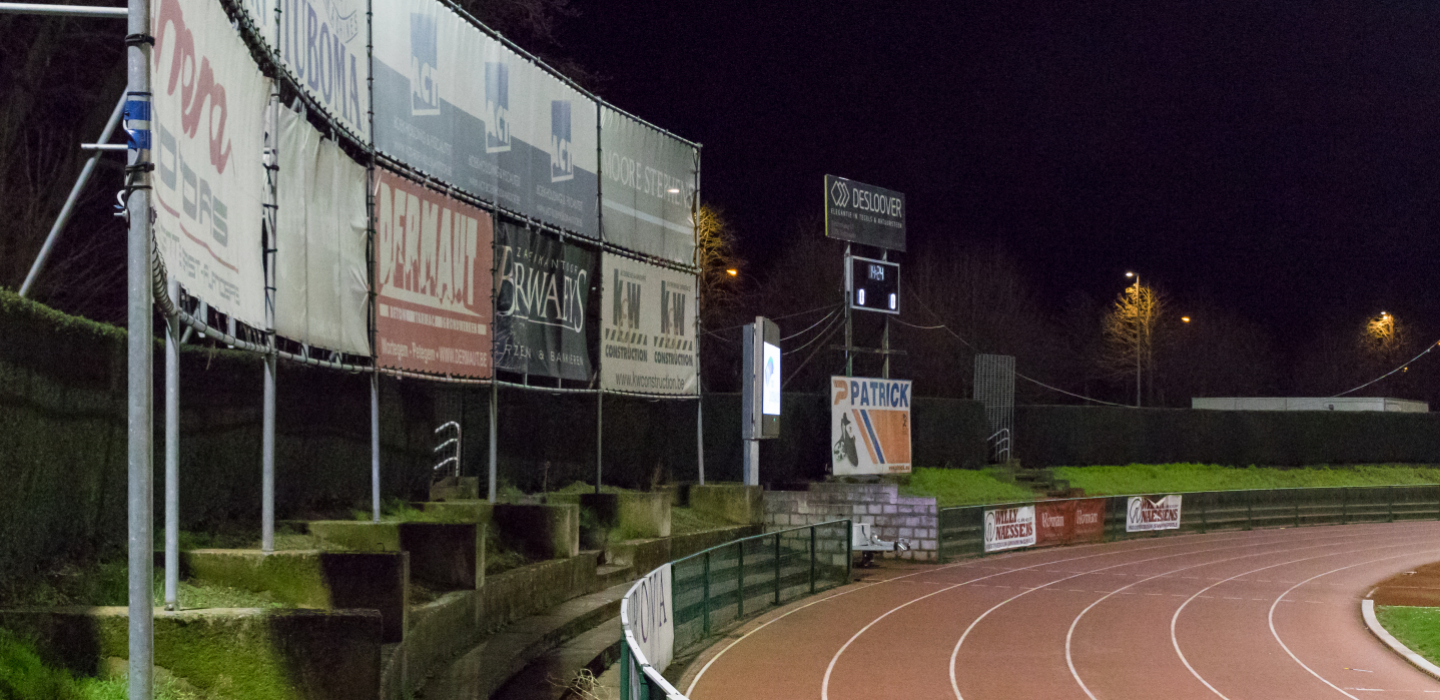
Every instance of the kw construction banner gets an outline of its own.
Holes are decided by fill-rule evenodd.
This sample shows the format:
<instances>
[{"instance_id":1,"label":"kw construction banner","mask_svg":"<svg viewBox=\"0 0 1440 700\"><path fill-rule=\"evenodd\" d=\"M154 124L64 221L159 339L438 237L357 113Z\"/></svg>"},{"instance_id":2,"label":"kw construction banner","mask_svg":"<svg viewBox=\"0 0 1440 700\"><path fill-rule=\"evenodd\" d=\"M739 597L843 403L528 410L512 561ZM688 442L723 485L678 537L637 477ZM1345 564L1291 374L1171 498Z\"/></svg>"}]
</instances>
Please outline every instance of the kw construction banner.
<instances>
[{"instance_id":1,"label":"kw construction banner","mask_svg":"<svg viewBox=\"0 0 1440 700\"><path fill-rule=\"evenodd\" d=\"M151 4L154 37L151 153L156 169L152 177L156 243L170 276L212 307L256 328L265 328L265 280L262 262L262 206L266 184L263 163L264 118L270 87L219 3L209 0L157 0Z\"/></svg>"},{"instance_id":2,"label":"kw construction banner","mask_svg":"<svg viewBox=\"0 0 1440 700\"><path fill-rule=\"evenodd\" d=\"M695 323L697 305L694 275L646 264L610 253L602 253L601 353L601 385L605 390L683 395L698 395Z\"/></svg>"},{"instance_id":3,"label":"kw construction banner","mask_svg":"<svg viewBox=\"0 0 1440 700\"><path fill-rule=\"evenodd\" d=\"M597 253L501 220L496 231L498 263L494 354L498 369L522 374L587 381L591 378L591 365L586 326L596 284Z\"/></svg>"},{"instance_id":4,"label":"kw construction banner","mask_svg":"<svg viewBox=\"0 0 1440 700\"><path fill-rule=\"evenodd\" d=\"M911 472L910 381L831 376L832 450L832 470L836 476L849 475L907 473Z\"/></svg>"},{"instance_id":5,"label":"kw construction banner","mask_svg":"<svg viewBox=\"0 0 1440 700\"><path fill-rule=\"evenodd\" d=\"M375 212L377 308L376 321L378 361L382 367L481 378L491 376L492 262L493 224L490 214L383 170L377 170Z\"/></svg>"},{"instance_id":6,"label":"kw construction banner","mask_svg":"<svg viewBox=\"0 0 1440 700\"><path fill-rule=\"evenodd\" d=\"M984 510L984 551L989 552L1032 546L1037 543L1036 508L1032 505Z\"/></svg>"},{"instance_id":7,"label":"kw construction banner","mask_svg":"<svg viewBox=\"0 0 1440 700\"><path fill-rule=\"evenodd\" d=\"M1181 495L1174 494L1162 496L1133 496L1128 499L1126 528L1126 532L1139 532L1168 529L1179 529L1181 516Z\"/></svg>"},{"instance_id":8,"label":"kw construction banner","mask_svg":"<svg viewBox=\"0 0 1440 700\"><path fill-rule=\"evenodd\" d=\"M350 159L333 141L326 139L299 114L281 108L279 162L276 263L275 330L281 335L310 345L366 356L370 354L367 314L369 279L367 272L366 169Z\"/></svg>"},{"instance_id":9,"label":"kw construction banner","mask_svg":"<svg viewBox=\"0 0 1440 700\"><path fill-rule=\"evenodd\" d=\"M1036 545L1054 545L1087 542L1100 542L1104 540L1104 522L1107 499L1086 499L1082 500L1050 501L1037 503L1037 532Z\"/></svg>"},{"instance_id":10,"label":"kw construction banner","mask_svg":"<svg viewBox=\"0 0 1440 700\"><path fill-rule=\"evenodd\" d=\"M591 238L598 238L597 102L530 62L435 0L388 0L374 3L374 76L375 142L377 149L426 173L504 208Z\"/></svg>"},{"instance_id":11,"label":"kw construction banner","mask_svg":"<svg viewBox=\"0 0 1440 700\"><path fill-rule=\"evenodd\" d=\"M676 262L692 264L695 244L695 232L691 216L692 197L698 186L699 153L697 148L606 105L601 105L601 120L603 233L605 240L621 247Z\"/></svg>"},{"instance_id":12,"label":"kw construction banner","mask_svg":"<svg viewBox=\"0 0 1440 700\"><path fill-rule=\"evenodd\" d=\"M622 604L622 623L625 633L634 639L635 645L648 663L657 671L663 672L673 660L674 640L672 565L668 563L653 571L634 585Z\"/></svg>"}]
</instances>

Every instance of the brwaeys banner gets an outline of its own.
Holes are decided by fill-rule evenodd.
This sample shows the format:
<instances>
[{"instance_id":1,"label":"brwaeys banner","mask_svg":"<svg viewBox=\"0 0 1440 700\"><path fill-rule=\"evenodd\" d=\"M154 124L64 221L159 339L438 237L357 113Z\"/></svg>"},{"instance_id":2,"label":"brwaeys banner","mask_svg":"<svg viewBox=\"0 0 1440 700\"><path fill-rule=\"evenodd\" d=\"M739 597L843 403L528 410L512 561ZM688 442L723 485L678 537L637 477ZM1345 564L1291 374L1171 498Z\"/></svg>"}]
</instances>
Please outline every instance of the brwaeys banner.
<instances>
[{"instance_id":1,"label":"brwaeys banner","mask_svg":"<svg viewBox=\"0 0 1440 700\"><path fill-rule=\"evenodd\" d=\"M495 328L495 364L498 369L523 374L586 381L591 378L591 366L588 320L596 287L597 253L502 220L496 226L498 269Z\"/></svg>"},{"instance_id":2,"label":"brwaeys banner","mask_svg":"<svg viewBox=\"0 0 1440 700\"><path fill-rule=\"evenodd\" d=\"M831 380L832 448L832 468L835 475L853 475L907 473L911 472L910 380L899 380L833 376Z\"/></svg>"},{"instance_id":3,"label":"brwaeys banner","mask_svg":"<svg viewBox=\"0 0 1440 700\"><path fill-rule=\"evenodd\" d=\"M153 177L156 244L171 277L214 308L256 328L265 328L265 281L262 260L261 226L265 186L263 163L264 118L270 87L219 3L208 0L158 0L151 3L153 35L153 112L149 147L156 168Z\"/></svg>"},{"instance_id":4,"label":"brwaeys banner","mask_svg":"<svg viewBox=\"0 0 1440 700\"><path fill-rule=\"evenodd\" d=\"M600 346L601 385L605 390L676 395L698 395L695 317L697 310L695 275L646 264L605 252L602 256L602 286Z\"/></svg>"},{"instance_id":5,"label":"brwaeys banner","mask_svg":"<svg viewBox=\"0 0 1440 700\"><path fill-rule=\"evenodd\" d=\"M492 257L493 217L480 210L381 169L377 173L375 210L377 362L383 367L430 373L482 378L491 376Z\"/></svg>"},{"instance_id":6,"label":"brwaeys banner","mask_svg":"<svg viewBox=\"0 0 1440 700\"><path fill-rule=\"evenodd\" d=\"M597 103L434 0L389 0L374 3L374 69L375 148L428 174L499 206L591 238L598 238Z\"/></svg>"}]
</instances>

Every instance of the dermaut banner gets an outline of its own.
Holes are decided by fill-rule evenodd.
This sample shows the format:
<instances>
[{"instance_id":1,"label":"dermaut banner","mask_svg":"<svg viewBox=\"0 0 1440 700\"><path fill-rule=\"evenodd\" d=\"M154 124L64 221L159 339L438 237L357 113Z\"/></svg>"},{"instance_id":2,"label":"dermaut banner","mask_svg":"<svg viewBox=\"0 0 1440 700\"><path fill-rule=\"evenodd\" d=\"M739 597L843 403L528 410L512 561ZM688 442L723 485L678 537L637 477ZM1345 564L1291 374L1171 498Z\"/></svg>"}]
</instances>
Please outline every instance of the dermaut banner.
<instances>
[{"instance_id":1,"label":"dermaut banner","mask_svg":"<svg viewBox=\"0 0 1440 700\"><path fill-rule=\"evenodd\" d=\"M370 350L367 316L369 282L367 255L366 169L349 158L332 140L325 139L303 116L281 108L276 253L275 330L281 335L313 346L369 356Z\"/></svg>"},{"instance_id":2,"label":"dermaut banner","mask_svg":"<svg viewBox=\"0 0 1440 700\"><path fill-rule=\"evenodd\" d=\"M695 275L659 267L610 253L603 253L600 346L601 385L605 390L693 396L698 393L695 318L697 307Z\"/></svg>"},{"instance_id":3,"label":"dermaut banner","mask_svg":"<svg viewBox=\"0 0 1440 700\"><path fill-rule=\"evenodd\" d=\"M1177 494L1161 496L1133 496L1128 499L1126 527L1126 532L1138 532L1180 528L1182 496Z\"/></svg>"},{"instance_id":4,"label":"dermaut banner","mask_svg":"<svg viewBox=\"0 0 1440 700\"><path fill-rule=\"evenodd\" d=\"M270 87L219 3L208 0L157 0L151 4L154 37L151 154L156 168L152 178L156 243L168 271L191 294L256 329L266 327L262 244L264 117Z\"/></svg>"},{"instance_id":5,"label":"dermaut banner","mask_svg":"<svg viewBox=\"0 0 1440 700\"><path fill-rule=\"evenodd\" d=\"M378 150L427 174L504 208L591 238L598 238L597 103L433 0L388 0L374 4L374 74L375 144Z\"/></svg>"},{"instance_id":6,"label":"dermaut banner","mask_svg":"<svg viewBox=\"0 0 1440 700\"><path fill-rule=\"evenodd\" d=\"M989 552L1032 546L1037 543L1036 515L1035 505L984 510L984 551Z\"/></svg>"},{"instance_id":7,"label":"dermaut banner","mask_svg":"<svg viewBox=\"0 0 1440 700\"><path fill-rule=\"evenodd\" d=\"M378 362L384 367L430 373L484 378L492 375L492 265L493 219L488 213L381 169L377 171L375 206L377 311L376 320Z\"/></svg>"},{"instance_id":8,"label":"dermaut banner","mask_svg":"<svg viewBox=\"0 0 1440 700\"><path fill-rule=\"evenodd\" d=\"M901 193L827 174L824 179L825 191L825 233L827 237L898 251L905 251L905 196Z\"/></svg>"},{"instance_id":9,"label":"dermaut banner","mask_svg":"<svg viewBox=\"0 0 1440 700\"><path fill-rule=\"evenodd\" d=\"M911 472L911 444L910 413L911 381L902 380L831 376L832 450L832 471L836 476L853 475L907 473Z\"/></svg>"},{"instance_id":10,"label":"dermaut banner","mask_svg":"<svg viewBox=\"0 0 1440 700\"><path fill-rule=\"evenodd\" d=\"M496 226L498 277L497 282L495 332L495 365L502 370L524 374L587 381L591 374L590 346L588 340L587 321L597 284L597 253L502 220Z\"/></svg>"},{"instance_id":11,"label":"dermaut banner","mask_svg":"<svg viewBox=\"0 0 1440 700\"><path fill-rule=\"evenodd\" d=\"M601 108L601 189L603 209L602 226L605 240L621 247L676 262L693 263L695 232L692 219L693 196L698 186L698 148L603 104Z\"/></svg>"}]
</instances>

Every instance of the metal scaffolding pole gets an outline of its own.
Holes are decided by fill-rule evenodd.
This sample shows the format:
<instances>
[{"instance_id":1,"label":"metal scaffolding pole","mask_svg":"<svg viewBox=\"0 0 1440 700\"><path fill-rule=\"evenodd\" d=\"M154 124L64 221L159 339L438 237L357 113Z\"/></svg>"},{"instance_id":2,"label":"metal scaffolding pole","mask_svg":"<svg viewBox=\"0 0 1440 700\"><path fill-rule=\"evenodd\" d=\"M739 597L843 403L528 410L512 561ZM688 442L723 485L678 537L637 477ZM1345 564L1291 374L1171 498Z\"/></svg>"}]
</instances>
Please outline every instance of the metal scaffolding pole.
<instances>
[{"instance_id":1,"label":"metal scaffolding pole","mask_svg":"<svg viewBox=\"0 0 1440 700\"><path fill-rule=\"evenodd\" d=\"M133 2L126 8L20 3L0 3L0 13L28 14L81 17L126 18L135 7Z\"/></svg>"},{"instance_id":2,"label":"metal scaffolding pole","mask_svg":"<svg viewBox=\"0 0 1440 700\"><path fill-rule=\"evenodd\" d=\"M274 552L274 533L275 517L274 506L275 484L274 461L275 426L276 357L273 353L265 355L264 368L264 381L262 439L262 552L269 553Z\"/></svg>"},{"instance_id":3,"label":"metal scaffolding pole","mask_svg":"<svg viewBox=\"0 0 1440 700\"><path fill-rule=\"evenodd\" d=\"M381 513L380 450L379 386L379 374L378 370L371 375L370 390L371 434L372 520L377 523L380 521Z\"/></svg>"},{"instance_id":4,"label":"metal scaffolding pole","mask_svg":"<svg viewBox=\"0 0 1440 700\"><path fill-rule=\"evenodd\" d=\"M498 464L497 460L498 424L498 379L492 374L490 389L488 419L489 442L488 463L488 490L487 501L492 504L496 503L498 494Z\"/></svg>"},{"instance_id":5,"label":"metal scaffolding pole","mask_svg":"<svg viewBox=\"0 0 1440 700\"><path fill-rule=\"evenodd\" d=\"M165 609L171 611L178 609L179 537L179 435L180 353L179 282L172 278L169 282L168 291L177 311L167 318L165 367L165 543L164 588Z\"/></svg>"},{"instance_id":6,"label":"metal scaffolding pole","mask_svg":"<svg viewBox=\"0 0 1440 700\"><path fill-rule=\"evenodd\" d=\"M19 290L19 296L26 297L38 276L43 269L54 246L72 215L76 204L104 152L97 149L83 167L65 203L51 228L43 245ZM126 96L122 95L101 134L98 143L107 144L120 121L126 101Z\"/></svg>"}]
</instances>

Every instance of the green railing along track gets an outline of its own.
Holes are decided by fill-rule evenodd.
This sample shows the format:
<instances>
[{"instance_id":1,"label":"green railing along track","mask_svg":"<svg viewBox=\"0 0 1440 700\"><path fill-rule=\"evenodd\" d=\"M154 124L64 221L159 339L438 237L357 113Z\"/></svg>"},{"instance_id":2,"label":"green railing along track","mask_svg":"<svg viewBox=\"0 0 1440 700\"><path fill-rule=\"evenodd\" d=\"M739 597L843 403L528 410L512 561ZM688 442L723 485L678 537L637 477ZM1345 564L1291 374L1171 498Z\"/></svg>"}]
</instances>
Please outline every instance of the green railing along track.
<instances>
[{"instance_id":1,"label":"green railing along track","mask_svg":"<svg viewBox=\"0 0 1440 700\"><path fill-rule=\"evenodd\" d=\"M851 520L841 520L788 529L739 539L669 563L669 568L674 640L673 653L677 656L700 649L740 623L782 605L849 581L851 569ZM660 700L670 698L684 698L651 664L638 647L631 621L634 607L643 605L650 593L641 589L664 566L641 579L626 595L622 605L623 643L621 647L621 698L625 700Z\"/></svg>"},{"instance_id":2,"label":"green railing along track","mask_svg":"<svg viewBox=\"0 0 1440 700\"><path fill-rule=\"evenodd\" d=\"M1195 492L1183 492L1180 529L1126 533L1126 504L1129 496L1108 496L1067 500L1106 500L1105 538L1110 541L1170 534L1280 527L1435 519L1440 519L1440 485L1308 488ZM983 530L984 512L990 509L1028 505L1034 502L943 508L939 510L940 561L984 555Z\"/></svg>"}]
</instances>

